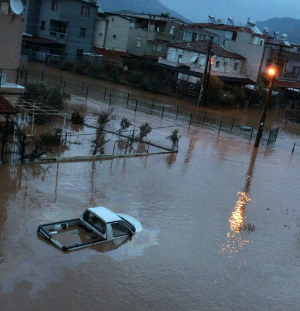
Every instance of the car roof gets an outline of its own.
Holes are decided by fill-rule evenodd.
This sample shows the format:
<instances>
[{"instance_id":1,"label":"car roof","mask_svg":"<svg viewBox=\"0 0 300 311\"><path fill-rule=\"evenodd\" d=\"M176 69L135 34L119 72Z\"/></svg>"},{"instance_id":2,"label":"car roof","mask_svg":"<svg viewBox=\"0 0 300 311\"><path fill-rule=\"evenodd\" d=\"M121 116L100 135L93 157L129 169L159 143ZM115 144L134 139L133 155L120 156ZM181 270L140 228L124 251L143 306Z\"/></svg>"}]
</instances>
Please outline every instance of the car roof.
<instances>
[{"instance_id":1,"label":"car roof","mask_svg":"<svg viewBox=\"0 0 300 311\"><path fill-rule=\"evenodd\" d=\"M100 206L98 207L88 208L88 210L92 212L96 215L100 217L102 219L107 223L116 221L120 221L121 219L119 216L110 210L104 207Z\"/></svg>"}]
</instances>

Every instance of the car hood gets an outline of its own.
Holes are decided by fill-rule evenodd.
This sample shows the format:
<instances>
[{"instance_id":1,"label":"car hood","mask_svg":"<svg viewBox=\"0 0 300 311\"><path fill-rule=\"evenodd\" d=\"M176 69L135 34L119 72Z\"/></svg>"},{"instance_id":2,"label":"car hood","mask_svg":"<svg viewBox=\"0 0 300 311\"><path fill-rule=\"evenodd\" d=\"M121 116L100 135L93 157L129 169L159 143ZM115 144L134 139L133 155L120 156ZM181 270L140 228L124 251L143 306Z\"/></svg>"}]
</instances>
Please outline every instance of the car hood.
<instances>
[{"instance_id":1,"label":"car hood","mask_svg":"<svg viewBox=\"0 0 300 311\"><path fill-rule=\"evenodd\" d=\"M125 214L117 214L122 217L131 223L136 228L136 232L135 233L141 232L142 230L142 226L140 222L135 218L129 215Z\"/></svg>"}]
</instances>

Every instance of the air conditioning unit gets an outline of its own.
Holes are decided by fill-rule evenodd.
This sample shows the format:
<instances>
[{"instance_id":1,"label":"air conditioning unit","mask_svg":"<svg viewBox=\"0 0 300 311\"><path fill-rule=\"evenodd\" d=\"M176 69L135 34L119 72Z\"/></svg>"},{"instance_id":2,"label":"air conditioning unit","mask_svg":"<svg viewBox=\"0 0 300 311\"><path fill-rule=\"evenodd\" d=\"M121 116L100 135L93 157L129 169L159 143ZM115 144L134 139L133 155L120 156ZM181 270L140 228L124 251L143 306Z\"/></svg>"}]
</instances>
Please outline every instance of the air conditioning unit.
<instances>
[{"instance_id":1,"label":"air conditioning unit","mask_svg":"<svg viewBox=\"0 0 300 311\"><path fill-rule=\"evenodd\" d=\"M0 86L4 86L6 83L6 73L0 73L1 81Z\"/></svg>"}]
</instances>

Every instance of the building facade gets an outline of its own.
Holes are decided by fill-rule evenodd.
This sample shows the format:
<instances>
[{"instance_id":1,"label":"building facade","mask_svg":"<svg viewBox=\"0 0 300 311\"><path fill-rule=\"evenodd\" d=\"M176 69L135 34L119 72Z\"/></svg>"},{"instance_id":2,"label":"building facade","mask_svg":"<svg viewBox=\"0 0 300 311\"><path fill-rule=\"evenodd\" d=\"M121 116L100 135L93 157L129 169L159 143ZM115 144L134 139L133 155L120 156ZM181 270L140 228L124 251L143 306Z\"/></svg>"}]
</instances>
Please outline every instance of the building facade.
<instances>
[{"instance_id":1,"label":"building facade","mask_svg":"<svg viewBox=\"0 0 300 311\"><path fill-rule=\"evenodd\" d=\"M46 58L48 53L54 53L62 56L64 60L73 61L81 57L83 53L92 52L93 46L94 28L97 12L97 7L94 1L68 0L60 0L56 1L48 0L27 0L25 8L24 19L25 20L24 31L28 34L53 41L52 51L44 51Z\"/></svg>"},{"instance_id":2,"label":"building facade","mask_svg":"<svg viewBox=\"0 0 300 311\"><path fill-rule=\"evenodd\" d=\"M14 14L10 9L9 5L9 1L5 1L1 0L0 3L0 68L5 69L9 69L16 70L20 64L22 39L23 27L23 18ZM2 76L2 80L4 79Z\"/></svg>"},{"instance_id":3,"label":"building facade","mask_svg":"<svg viewBox=\"0 0 300 311\"><path fill-rule=\"evenodd\" d=\"M146 15L139 15L125 14L125 16L133 20L130 27L128 41L127 52L135 56L145 57L155 59L162 56L166 56L167 52L167 43L175 41L178 36L178 34L180 27L183 23L179 20L174 18L170 18L167 13L160 15L162 16L145 14Z\"/></svg>"}]
</instances>

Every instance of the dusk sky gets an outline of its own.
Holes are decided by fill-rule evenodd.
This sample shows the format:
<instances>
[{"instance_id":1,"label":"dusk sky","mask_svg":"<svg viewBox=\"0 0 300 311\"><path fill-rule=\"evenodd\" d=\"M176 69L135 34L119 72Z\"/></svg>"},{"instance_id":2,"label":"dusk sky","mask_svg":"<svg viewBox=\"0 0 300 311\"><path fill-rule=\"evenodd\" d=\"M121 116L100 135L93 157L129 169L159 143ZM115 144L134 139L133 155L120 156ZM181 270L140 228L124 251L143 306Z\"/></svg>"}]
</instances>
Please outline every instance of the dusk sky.
<instances>
[{"instance_id":1,"label":"dusk sky","mask_svg":"<svg viewBox=\"0 0 300 311\"><path fill-rule=\"evenodd\" d=\"M299 12L300 12L300 0L219 0L159 0L162 4L191 20L194 22L206 22L208 19L208 15L214 15L216 19L220 19L226 22L228 17L234 17L237 24L241 23L245 24L248 17L255 21L264 21L270 18L277 17L285 17L300 18Z\"/></svg>"}]
</instances>

